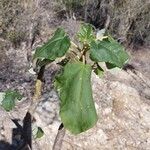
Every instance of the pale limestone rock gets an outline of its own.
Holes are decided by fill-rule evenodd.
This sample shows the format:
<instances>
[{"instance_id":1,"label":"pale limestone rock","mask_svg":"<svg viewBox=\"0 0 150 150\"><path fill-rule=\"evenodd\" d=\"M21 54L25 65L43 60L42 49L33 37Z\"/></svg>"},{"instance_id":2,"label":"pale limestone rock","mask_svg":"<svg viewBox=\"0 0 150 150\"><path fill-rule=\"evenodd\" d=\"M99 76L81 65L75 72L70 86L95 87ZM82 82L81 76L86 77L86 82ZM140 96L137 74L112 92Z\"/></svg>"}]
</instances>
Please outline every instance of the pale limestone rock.
<instances>
[{"instance_id":1,"label":"pale limestone rock","mask_svg":"<svg viewBox=\"0 0 150 150\"><path fill-rule=\"evenodd\" d=\"M76 149L79 150L85 150L83 149L89 150L93 149L94 150L126 150L149 150L150 144L149 140L150 134L150 118L149 120L150 112L150 106L142 100L139 93L136 88L131 87L128 79L130 79L133 77L131 75L123 71L119 71L118 76L120 73L121 80L125 79L125 83L122 81L115 81L113 74L111 80L103 79L99 79L94 73L92 76L93 89L95 102L98 106L97 108L97 112L99 116L99 119L96 125L91 129L84 133L75 136L70 134L68 131L63 141L62 150L67 150L65 149L72 150ZM46 134L43 138L38 144L43 145L44 140L47 145L44 150L49 150L53 143L54 138L56 134L58 126L59 126L59 122L56 121L55 123L48 126L44 128ZM123 73L127 77L123 78ZM50 135L47 133L50 132ZM134 81L134 79L131 80Z\"/></svg>"}]
</instances>

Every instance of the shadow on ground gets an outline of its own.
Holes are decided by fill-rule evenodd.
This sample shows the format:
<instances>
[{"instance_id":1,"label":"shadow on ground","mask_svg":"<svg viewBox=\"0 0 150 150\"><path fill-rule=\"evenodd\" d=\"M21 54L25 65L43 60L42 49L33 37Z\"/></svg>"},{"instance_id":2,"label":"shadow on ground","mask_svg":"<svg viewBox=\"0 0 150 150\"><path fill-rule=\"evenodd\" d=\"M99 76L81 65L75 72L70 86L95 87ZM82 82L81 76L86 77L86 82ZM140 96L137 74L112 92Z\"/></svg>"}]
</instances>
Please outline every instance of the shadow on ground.
<instances>
[{"instance_id":1,"label":"shadow on ground","mask_svg":"<svg viewBox=\"0 0 150 150\"><path fill-rule=\"evenodd\" d=\"M12 133L12 142L11 144L3 140L0 140L0 150L31 150L32 148L32 130L31 121L31 117L30 113L27 113L26 116L23 121L23 126L22 126L17 122L20 121L16 119L12 120L13 122L16 126L16 128L13 128Z\"/></svg>"}]
</instances>

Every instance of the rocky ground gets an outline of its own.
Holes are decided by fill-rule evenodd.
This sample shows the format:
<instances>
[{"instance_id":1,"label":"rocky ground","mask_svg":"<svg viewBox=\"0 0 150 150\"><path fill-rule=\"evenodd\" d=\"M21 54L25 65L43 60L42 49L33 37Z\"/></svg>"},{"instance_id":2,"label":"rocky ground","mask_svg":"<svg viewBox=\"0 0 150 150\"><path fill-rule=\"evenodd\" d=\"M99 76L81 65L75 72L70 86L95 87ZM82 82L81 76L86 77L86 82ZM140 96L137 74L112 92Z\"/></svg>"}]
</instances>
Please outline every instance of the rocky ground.
<instances>
[{"instance_id":1,"label":"rocky ground","mask_svg":"<svg viewBox=\"0 0 150 150\"><path fill-rule=\"evenodd\" d=\"M104 77L100 80L94 73L92 76L92 84L95 103L99 117L99 119L95 127L86 132L77 136L71 135L68 131L66 134L63 141L62 150L143 150L150 150L150 69L150 47L144 46L135 50L127 49L131 56L129 63L130 65L126 66L124 70L115 69L110 71L107 70ZM24 97L21 102L18 102L14 110L7 114L0 106L0 150L16 150L18 145L21 143L20 138L20 133L17 132L17 127L12 121L12 119L17 119L21 126L22 124L22 120L25 115L30 103L34 90L34 86L36 75L31 74L29 71L31 63L31 54L33 50L47 40L58 26L62 26L72 37L78 29L80 22L72 19L62 20L55 19L56 14L53 11L54 6L50 2L45 4L44 1L37 0L30 3L21 3L25 9L13 23L18 32L22 31L28 34L22 42L21 40L19 45L16 45L7 38L0 38L0 91L4 91L8 89L17 89L22 93ZM58 70L58 66L54 63L46 68L45 76L45 84L42 93L41 101L34 115L35 119L35 123L43 129L45 133L43 137L40 139L33 140L33 150L51 150L60 123L59 112L59 99L53 87L53 79ZM20 24L18 21L25 17L24 22ZM8 30L14 30L8 26Z\"/></svg>"},{"instance_id":2,"label":"rocky ground","mask_svg":"<svg viewBox=\"0 0 150 150\"><path fill-rule=\"evenodd\" d=\"M149 65L150 55L149 48L142 48L136 51L129 51L131 54L130 66L128 66L123 70L116 69L109 71L107 71L103 79L100 79L95 75L93 73L92 82L95 102L99 118L98 122L94 128L77 136L74 136L67 132L63 141L63 145L62 149L75 150L84 150L82 149L90 150L92 149L97 150L101 149L106 150L125 150L123 149L132 150L150 150L150 118L149 120L150 113L150 72ZM19 138L16 134L12 142L12 131L15 131L16 126L11 119L21 120L18 122L22 125L21 121L25 114L30 103L31 97L33 95L34 87L35 75L30 74L28 70L30 65L23 63L27 59L21 56L21 53L18 52L11 62L8 66L1 66L0 79L0 91L4 91L7 89L18 89L24 96L23 100L17 104L16 108L11 113L7 113L0 107L1 114L0 123L1 130L0 135L1 142L0 149L8 149L3 147L10 143L12 148L16 149L16 147L19 142ZM46 69L45 78L46 82L43 91L40 103L35 113L36 123L39 126L44 130L45 134L41 139L33 140L33 149L38 150L51 150L60 123L59 112L59 99L53 87L52 80L57 71L57 66L53 64ZM8 142L7 144L2 141Z\"/></svg>"}]
</instances>

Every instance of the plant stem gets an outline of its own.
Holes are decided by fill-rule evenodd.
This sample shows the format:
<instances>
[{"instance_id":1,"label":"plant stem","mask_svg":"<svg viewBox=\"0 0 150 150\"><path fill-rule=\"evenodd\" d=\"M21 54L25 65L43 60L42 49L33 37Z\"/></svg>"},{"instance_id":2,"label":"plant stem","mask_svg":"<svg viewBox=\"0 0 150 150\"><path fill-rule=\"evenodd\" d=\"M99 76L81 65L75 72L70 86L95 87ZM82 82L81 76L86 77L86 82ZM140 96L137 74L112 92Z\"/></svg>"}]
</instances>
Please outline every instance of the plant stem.
<instances>
[{"instance_id":1,"label":"plant stem","mask_svg":"<svg viewBox=\"0 0 150 150\"><path fill-rule=\"evenodd\" d=\"M65 135L65 131L66 131L62 122L61 125L60 125L56 136L52 150L61 150L63 139Z\"/></svg>"},{"instance_id":2,"label":"plant stem","mask_svg":"<svg viewBox=\"0 0 150 150\"><path fill-rule=\"evenodd\" d=\"M78 47L80 46L78 46L73 42L71 40L71 45L74 47L80 52L82 50Z\"/></svg>"},{"instance_id":3,"label":"plant stem","mask_svg":"<svg viewBox=\"0 0 150 150\"><path fill-rule=\"evenodd\" d=\"M42 86L44 72L45 70L45 66L42 66L40 69L39 73L38 74L35 86L35 92L33 96L31 104L26 114L26 115L23 120L23 130L22 137L24 140L25 145L27 145L31 148L29 149L32 149L32 129L33 115L39 103L41 94Z\"/></svg>"},{"instance_id":4,"label":"plant stem","mask_svg":"<svg viewBox=\"0 0 150 150\"><path fill-rule=\"evenodd\" d=\"M86 63L86 52L87 52L89 48L88 49L88 45L84 44L86 45L83 45L83 49L81 51L81 55L79 60L83 62L85 65Z\"/></svg>"}]
</instances>

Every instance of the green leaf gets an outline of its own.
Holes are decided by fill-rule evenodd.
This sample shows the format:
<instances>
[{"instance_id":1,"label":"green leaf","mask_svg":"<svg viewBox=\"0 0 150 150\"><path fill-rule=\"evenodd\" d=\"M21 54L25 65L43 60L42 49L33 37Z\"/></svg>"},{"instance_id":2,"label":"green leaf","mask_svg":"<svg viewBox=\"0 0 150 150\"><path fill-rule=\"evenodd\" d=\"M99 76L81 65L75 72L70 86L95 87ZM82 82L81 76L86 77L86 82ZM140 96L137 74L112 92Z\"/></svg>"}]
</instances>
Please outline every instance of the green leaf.
<instances>
[{"instance_id":1,"label":"green leaf","mask_svg":"<svg viewBox=\"0 0 150 150\"><path fill-rule=\"evenodd\" d=\"M66 34L63 29L59 28L55 31L55 32L54 36L46 43L41 47L36 49L36 51L34 55L34 60L35 58L44 59L54 60L58 57L61 57L65 55L65 54L68 50L70 46L70 40L68 36Z\"/></svg>"},{"instance_id":2,"label":"green leaf","mask_svg":"<svg viewBox=\"0 0 150 150\"><path fill-rule=\"evenodd\" d=\"M37 66L41 67L48 64L52 62L52 61L48 59L44 59L42 60L38 59L36 63L36 67Z\"/></svg>"},{"instance_id":3,"label":"green leaf","mask_svg":"<svg viewBox=\"0 0 150 150\"><path fill-rule=\"evenodd\" d=\"M107 69L112 69L116 67L116 66L110 63L106 62L106 65Z\"/></svg>"},{"instance_id":4,"label":"green leaf","mask_svg":"<svg viewBox=\"0 0 150 150\"><path fill-rule=\"evenodd\" d=\"M45 132L41 129L43 128L38 127L37 133L36 134L36 138L40 138L43 137L44 133Z\"/></svg>"},{"instance_id":5,"label":"green leaf","mask_svg":"<svg viewBox=\"0 0 150 150\"><path fill-rule=\"evenodd\" d=\"M99 76L101 79L104 75L104 71L98 64L97 66L94 70L95 74Z\"/></svg>"},{"instance_id":6,"label":"green leaf","mask_svg":"<svg viewBox=\"0 0 150 150\"><path fill-rule=\"evenodd\" d=\"M34 124L32 128L32 134L34 139L40 138L44 136L44 132L41 127L39 127Z\"/></svg>"},{"instance_id":7,"label":"green leaf","mask_svg":"<svg viewBox=\"0 0 150 150\"><path fill-rule=\"evenodd\" d=\"M60 105L60 113L61 119L64 125L64 127L74 134L78 134L85 131L94 126L97 121L97 117L96 110L94 104L92 95L91 82L91 66L79 62L77 63L70 63L65 66L64 71L60 76L56 78L56 86L59 92L61 102Z\"/></svg>"},{"instance_id":8,"label":"green leaf","mask_svg":"<svg viewBox=\"0 0 150 150\"><path fill-rule=\"evenodd\" d=\"M22 99L22 95L19 95L21 94L16 91L13 91L9 90L5 92L5 95L2 101L2 107L7 111L11 111L15 106L16 99L17 100L21 100Z\"/></svg>"},{"instance_id":9,"label":"green leaf","mask_svg":"<svg viewBox=\"0 0 150 150\"><path fill-rule=\"evenodd\" d=\"M128 54L125 51L123 46L122 46L117 42L113 40L105 39L102 41L93 41L91 44L91 49L90 56L91 60L95 61L96 62L106 62L111 64L117 67L122 68L125 63L126 63L129 58Z\"/></svg>"},{"instance_id":10,"label":"green leaf","mask_svg":"<svg viewBox=\"0 0 150 150\"><path fill-rule=\"evenodd\" d=\"M89 24L83 24L80 29L77 35L78 38L80 42L82 42L84 44L89 44L95 39L93 31L93 26Z\"/></svg>"}]
</instances>

